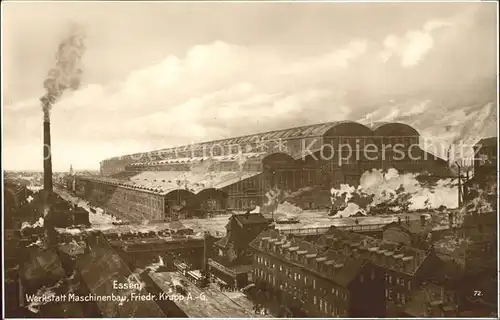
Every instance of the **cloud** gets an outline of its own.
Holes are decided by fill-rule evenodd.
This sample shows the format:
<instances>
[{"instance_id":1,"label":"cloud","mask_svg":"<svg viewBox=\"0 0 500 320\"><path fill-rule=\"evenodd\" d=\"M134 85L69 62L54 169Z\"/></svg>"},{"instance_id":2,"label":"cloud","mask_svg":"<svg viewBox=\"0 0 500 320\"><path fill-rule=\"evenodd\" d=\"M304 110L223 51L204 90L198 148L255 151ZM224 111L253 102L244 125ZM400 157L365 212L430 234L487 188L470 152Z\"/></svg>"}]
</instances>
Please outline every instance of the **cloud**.
<instances>
[{"instance_id":1,"label":"cloud","mask_svg":"<svg viewBox=\"0 0 500 320\"><path fill-rule=\"evenodd\" d=\"M356 40L318 56L301 59L283 59L273 51L257 47L243 47L218 41L211 44L194 46L184 57L169 56L157 63L130 73L123 81L106 85L90 84L77 91L66 94L52 109L52 135L55 146L63 142L72 150L81 148L83 141L99 144L107 143L116 144L113 148L116 152L130 150L126 145L136 145L143 140L139 151L228 136L275 129L277 124L281 127L292 126L325 120L341 120L348 116L351 109L339 100L342 95L340 89L319 86L312 79L328 82L340 77L349 66L366 52L366 41ZM5 138L13 142L21 140L28 141L38 140L41 132L41 109L37 98L6 107L5 128ZM91 159L95 164L104 157L101 146L98 151L87 154L86 164ZM74 151L62 156L67 159L77 156ZM34 148L32 158L38 156L38 148ZM28 150L24 146L20 152L27 154ZM8 146L14 149L19 147L12 143ZM23 132L18 129L25 123Z\"/></svg>"},{"instance_id":2,"label":"cloud","mask_svg":"<svg viewBox=\"0 0 500 320\"><path fill-rule=\"evenodd\" d=\"M350 42L342 48L336 49L331 52L321 56L303 60L292 64L286 72L291 75L308 73L317 75L317 72L325 72L332 71L332 69L342 68L343 69L348 68L350 63L364 54L368 48L368 44L366 40L358 39Z\"/></svg>"},{"instance_id":3,"label":"cloud","mask_svg":"<svg viewBox=\"0 0 500 320\"><path fill-rule=\"evenodd\" d=\"M270 46L260 45L240 45L219 41L193 46L183 54L169 55L150 64L130 71L122 78L105 83L91 83L74 92L67 93L52 109L52 136L54 148L54 165L57 170L66 170L72 162L75 168L96 168L101 160L112 156L234 136L263 131L322 122L347 119L356 120L371 112L373 121L384 119L414 123L420 131L432 126L436 119L443 119L439 112L446 110L452 115L454 111L443 108L441 101L459 109L467 105L449 102L457 93L455 84L464 78L447 74L456 72L455 63L448 65L446 60L452 55L463 61L473 61L470 65L463 63L462 73L476 75L474 61L484 62L484 72L490 72L490 60L480 58L488 50L466 51L456 49L464 46L460 32L454 31L453 37L444 33L437 37L437 31L451 27L447 20L429 20L418 29L395 35L389 35L383 41L347 37L344 43L295 53L295 47L282 44ZM13 168L40 168L42 163L41 154L41 130L42 114L38 98L4 106L5 166ZM436 98L431 91L438 84L452 89L442 97ZM382 50L387 60L393 59L399 63L383 63L378 54ZM470 95L467 103L476 105L478 95ZM486 91L495 93L497 87L493 86ZM96 54L89 45L88 55ZM115 70L103 68L102 74ZM426 64L418 64L426 56ZM445 127L441 121L439 127Z\"/></svg>"},{"instance_id":4,"label":"cloud","mask_svg":"<svg viewBox=\"0 0 500 320\"><path fill-rule=\"evenodd\" d=\"M401 66L408 68L416 66L429 52L434 47L435 41L433 36L433 32L440 29L451 25L448 21L432 20L424 24L421 29L408 31L405 35L399 37L395 35L389 35L385 38L384 43L385 49L379 54L383 62L387 62L391 58L395 56L401 58Z\"/></svg>"}]
</instances>

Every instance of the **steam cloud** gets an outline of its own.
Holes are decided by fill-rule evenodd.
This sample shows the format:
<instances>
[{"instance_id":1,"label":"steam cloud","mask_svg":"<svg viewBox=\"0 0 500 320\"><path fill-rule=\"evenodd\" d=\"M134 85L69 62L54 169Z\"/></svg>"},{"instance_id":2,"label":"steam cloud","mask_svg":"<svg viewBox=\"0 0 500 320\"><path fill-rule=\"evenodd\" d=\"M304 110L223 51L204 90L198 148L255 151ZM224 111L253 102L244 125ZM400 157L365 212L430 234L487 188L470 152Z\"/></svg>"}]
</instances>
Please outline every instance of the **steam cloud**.
<instances>
[{"instance_id":1,"label":"steam cloud","mask_svg":"<svg viewBox=\"0 0 500 320\"><path fill-rule=\"evenodd\" d=\"M358 214L365 215L370 211L375 212L380 210L380 209L393 212L413 211L423 209L454 208L458 208L458 193L456 181L452 179L443 179L436 182L434 186L426 185L417 179L418 175L409 173L400 175L396 169L390 169L385 173L381 170L374 170L365 172L360 179L360 184L357 188L347 185L341 185L339 189L331 188L331 201L336 215L345 217Z\"/></svg>"},{"instance_id":2,"label":"steam cloud","mask_svg":"<svg viewBox=\"0 0 500 320\"><path fill-rule=\"evenodd\" d=\"M45 120L49 120L50 111L53 104L59 100L64 92L69 89L76 90L80 87L81 79L83 73L81 59L85 49L84 41L85 37L82 27L78 25L73 25L70 32L69 36L64 39L59 45L56 55L56 67L50 70L47 78L44 82L44 86L46 90L46 94L40 98L42 105Z\"/></svg>"},{"instance_id":3,"label":"steam cloud","mask_svg":"<svg viewBox=\"0 0 500 320\"><path fill-rule=\"evenodd\" d=\"M25 221L23 223L22 221L21 230L22 231L28 228L43 228L44 224L44 220L41 216L35 223L31 224Z\"/></svg>"}]
</instances>

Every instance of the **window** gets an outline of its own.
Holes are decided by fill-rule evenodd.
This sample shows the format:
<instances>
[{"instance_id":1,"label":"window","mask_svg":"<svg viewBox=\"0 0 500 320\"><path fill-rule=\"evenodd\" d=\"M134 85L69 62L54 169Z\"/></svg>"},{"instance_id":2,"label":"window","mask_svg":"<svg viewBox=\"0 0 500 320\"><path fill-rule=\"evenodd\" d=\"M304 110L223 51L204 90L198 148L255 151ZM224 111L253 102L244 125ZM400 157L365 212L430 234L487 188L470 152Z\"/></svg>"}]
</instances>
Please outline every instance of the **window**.
<instances>
[{"instance_id":1,"label":"window","mask_svg":"<svg viewBox=\"0 0 500 320\"><path fill-rule=\"evenodd\" d=\"M411 281L408 281L408 290L411 290Z\"/></svg>"},{"instance_id":2,"label":"window","mask_svg":"<svg viewBox=\"0 0 500 320\"><path fill-rule=\"evenodd\" d=\"M315 296L313 296L313 302L316 306L317 302L317 297Z\"/></svg>"},{"instance_id":3,"label":"window","mask_svg":"<svg viewBox=\"0 0 500 320\"><path fill-rule=\"evenodd\" d=\"M313 279L313 289L316 289L316 281L317 280Z\"/></svg>"},{"instance_id":4,"label":"window","mask_svg":"<svg viewBox=\"0 0 500 320\"><path fill-rule=\"evenodd\" d=\"M401 286L405 287L404 286L405 284L404 285L404 281L403 277L400 281Z\"/></svg>"},{"instance_id":5,"label":"window","mask_svg":"<svg viewBox=\"0 0 500 320\"><path fill-rule=\"evenodd\" d=\"M391 284L392 284L392 276L389 276L389 280L388 283Z\"/></svg>"}]
</instances>

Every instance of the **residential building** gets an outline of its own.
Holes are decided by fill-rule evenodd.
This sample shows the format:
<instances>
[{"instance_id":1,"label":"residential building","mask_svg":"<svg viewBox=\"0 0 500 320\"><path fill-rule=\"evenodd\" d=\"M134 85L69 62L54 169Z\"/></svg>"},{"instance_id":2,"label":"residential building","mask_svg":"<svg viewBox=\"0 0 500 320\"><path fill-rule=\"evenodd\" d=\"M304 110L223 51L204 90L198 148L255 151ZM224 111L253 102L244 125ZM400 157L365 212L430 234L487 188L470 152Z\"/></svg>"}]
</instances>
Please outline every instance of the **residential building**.
<instances>
[{"instance_id":1,"label":"residential building","mask_svg":"<svg viewBox=\"0 0 500 320\"><path fill-rule=\"evenodd\" d=\"M225 281L226 283L240 287L246 286L249 282L249 274L252 269L253 257L250 247L250 242L256 238L260 233L268 227L270 221L261 214L249 212L245 214L234 214L230 217L226 227L226 236L217 241L213 245L213 253L211 259L208 260L208 265L212 274Z\"/></svg>"},{"instance_id":2,"label":"residential building","mask_svg":"<svg viewBox=\"0 0 500 320\"><path fill-rule=\"evenodd\" d=\"M288 238L275 230L270 229L261 233L251 244L254 254L254 281L262 294L262 298L282 306L288 314L301 317L385 317L385 289L383 272L368 260L360 257L351 257L334 250L326 250L314 244L294 238Z\"/></svg>"}]
</instances>

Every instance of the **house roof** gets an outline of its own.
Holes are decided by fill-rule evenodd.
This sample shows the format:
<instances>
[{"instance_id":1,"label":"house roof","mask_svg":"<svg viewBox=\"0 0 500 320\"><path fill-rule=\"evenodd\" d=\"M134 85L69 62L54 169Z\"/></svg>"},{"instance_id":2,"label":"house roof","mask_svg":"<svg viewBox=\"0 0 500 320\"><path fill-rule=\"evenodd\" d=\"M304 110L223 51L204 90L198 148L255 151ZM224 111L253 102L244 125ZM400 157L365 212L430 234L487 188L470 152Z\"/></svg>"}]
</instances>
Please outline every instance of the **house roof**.
<instances>
[{"instance_id":1,"label":"house roof","mask_svg":"<svg viewBox=\"0 0 500 320\"><path fill-rule=\"evenodd\" d=\"M110 296L117 291L113 287L113 281L117 281L120 283L131 281L139 281L138 274L132 272L126 264L111 246L104 236L100 232L96 232L89 242L91 249L91 253L85 254L80 257L76 260L76 267L79 271L83 280L91 293L100 296ZM165 315L158 305L153 301L130 301L121 305L119 301L102 301L97 304L103 317L165 317ZM138 294L147 294L146 288L142 288Z\"/></svg>"},{"instance_id":2,"label":"house roof","mask_svg":"<svg viewBox=\"0 0 500 320\"><path fill-rule=\"evenodd\" d=\"M404 312L409 315L415 317L423 317L428 316L428 307L433 306L439 308L443 308L447 307L447 309L455 310L455 308L450 305L446 304L442 297L442 293L444 289L440 286L428 283L429 284L424 284L421 288L414 293L409 300L403 307Z\"/></svg>"},{"instance_id":3,"label":"house roof","mask_svg":"<svg viewBox=\"0 0 500 320\"><path fill-rule=\"evenodd\" d=\"M193 318L251 318L257 316L251 308L252 304L243 293L234 292L228 293L219 291L211 290L207 292L203 289L198 287L193 283L189 281L183 276L174 272L157 272L153 273L148 273L150 277L163 292L175 292L175 284L184 280L184 289L197 299L201 296L203 300L194 301L189 299L176 299L175 304L185 313L186 317Z\"/></svg>"},{"instance_id":4,"label":"house roof","mask_svg":"<svg viewBox=\"0 0 500 320\"><path fill-rule=\"evenodd\" d=\"M232 218L236 219L236 221L244 225L251 224L267 224L269 223L268 219L263 216L262 214L258 213L249 213L245 214L236 214L232 215Z\"/></svg>"},{"instance_id":5,"label":"house roof","mask_svg":"<svg viewBox=\"0 0 500 320\"><path fill-rule=\"evenodd\" d=\"M408 223L404 222L399 223L397 222L392 222L382 228L384 231L391 228L397 228L411 235L428 233L428 232L432 231L432 225L433 224L428 221L426 221L425 225L422 225L420 220L413 220Z\"/></svg>"},{"instance_id":6,"label":"house roof","mask_svg":"<svg viewBox=\"0 0 500 320\"><path fill-rule=\"evenodd\" d=\"M441 283L441 284L449 286L450 285L455 286L460 285L459 279L461 279L465 270L458 264L455 261L436 258L438 259L435 260L437 263L431 274L426 275L427 278L433 282Z\"/></svg>"},{"instance_id":7,"label":"house roof","mask_svg":"<svg viewBox=\"0 0 500 320\"><path fill-rule=\"evenodd\" d=\"M351 282L355 280L357 276L365 265L369 262L365 259L348 259L346 256L345 260L344 265L337 274L335 274L334 278L337 283L346 288Z\"/></svg>"},{"instance_id":8,"label":"house roof","mask_svg":"<svg viewBox=\"0 0 500 320\"><path fill-rule=\"evenodd\" d=\"M318 245L329 248L340 246L343 248L354 246L361 250L361 254L371 260L373 264L403 273L413 275L417 272L424 261L428 257L429 252L402 244L372 237L339 229L335 227L331 227L326 234L322 235L316 242ZM371 254L373 251L379 255L393 256L394 260L401 259L401 261L405 261L409 259L416 262L400 267L396 264L391 262L386 259L378 259L376 255Z\"/></svg>"},{"instance_id":9,"label":"house roof","mask_svg":"<svg viewBox=\"0 0 500 320\"><path fill-rule=\"evenodd\" d=\"M214 241L214 245L220 248L227 248L229 243L229 237L227 234L226 236L220 239L215 242Z\"/></svg>"},{"instance_id":10,"label":"house roof","mask_svg":"<svg viewBox=\"0 0 500 320\"><path fill-rule=\"evenodd\" d=\"M250 244L251 247L262 252L271 252L263 243L270 243L275 247L296 252L298 256L304 256L309 259L315 259L317 266L322 264L327 268L339 268L333 274L325 272L325 268L315 269L310 265L304 264L302 259L294 260L288 259L284 256L280 257L290 263L299 265L307 269L319 274L323 277L332 281L338 285L346 288L357 276L361 270L369 261L363 258L354 258L334 250L329 250L323 251L321 247L293 237L289 238L275 230L270 229L264 231L255 239ZM273 255L280 255L279 250L273 253Z\"/></svg>"}]
</instances>

